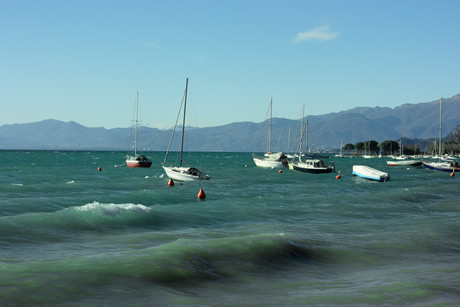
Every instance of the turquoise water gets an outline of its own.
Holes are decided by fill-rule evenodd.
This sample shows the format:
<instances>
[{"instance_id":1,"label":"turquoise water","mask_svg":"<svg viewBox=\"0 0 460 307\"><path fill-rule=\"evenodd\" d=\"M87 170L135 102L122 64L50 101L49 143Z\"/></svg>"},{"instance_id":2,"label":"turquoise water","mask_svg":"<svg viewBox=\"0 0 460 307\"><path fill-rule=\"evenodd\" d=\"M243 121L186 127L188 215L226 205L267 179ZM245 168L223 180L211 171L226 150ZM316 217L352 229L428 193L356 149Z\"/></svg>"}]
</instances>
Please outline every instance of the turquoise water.
<instances>
[{"instance_id":1,"label":"turquoise water","mask_svg":"<svg viewBox=\"0 0 460 307\"><path fill-rule=\"evenodd\" d=\"M0 305L236 305L376 305L428 305L433 304L458 305L460 298L460 177L421 168L387 167L384 159L333 159L342 179L336 179L336 174L311 174L256 168L249 153L191 153L184 158L211 174L212 180L167 186L168 181L160 167L165 153L151 153L154 163L151 169L134 169L123 166L126 154L119 152L25 152L2 151L0 158ZM391 180L382 184L351 176L353 164L364 164L390 173ZM201 187L207 195L206 201L197 201L197 195Z\"/></svg>"}]
</instances>

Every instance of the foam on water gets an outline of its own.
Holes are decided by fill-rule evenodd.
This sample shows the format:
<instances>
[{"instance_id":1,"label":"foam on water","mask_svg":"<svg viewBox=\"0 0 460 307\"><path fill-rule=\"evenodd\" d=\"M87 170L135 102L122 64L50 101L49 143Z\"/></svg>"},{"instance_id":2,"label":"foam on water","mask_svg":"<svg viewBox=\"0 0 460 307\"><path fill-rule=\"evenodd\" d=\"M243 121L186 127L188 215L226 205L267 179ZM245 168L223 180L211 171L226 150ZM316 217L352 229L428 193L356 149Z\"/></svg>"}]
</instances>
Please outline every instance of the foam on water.
<instances>
[{"instance_id":1,"label":"foam on water","mask_svg":"<svg viewBox=\"0 0 460 307\"><path fill-rule=\"evenodd\" d=\"M95 213L101 213L105 215L115 216L120 214L120 213L128 211L138 213L147 213L151 211L151 208L145 206L141 204L116 204L112 203L106 204L102 204L96 201L79 207L69 208L74 209L78 211L83 211Z\"/></svg>"}]
</instances>

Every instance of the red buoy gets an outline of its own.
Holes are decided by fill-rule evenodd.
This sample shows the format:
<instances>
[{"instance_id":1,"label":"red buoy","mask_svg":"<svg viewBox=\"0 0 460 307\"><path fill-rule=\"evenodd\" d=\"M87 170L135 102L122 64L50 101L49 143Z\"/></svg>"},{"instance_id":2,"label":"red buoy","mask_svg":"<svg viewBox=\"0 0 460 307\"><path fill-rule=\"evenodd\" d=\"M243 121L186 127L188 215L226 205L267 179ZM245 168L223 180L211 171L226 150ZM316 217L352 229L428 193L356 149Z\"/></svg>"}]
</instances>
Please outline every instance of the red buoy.
<instances>
[{"instance_id":1,"label":"red buoy","mask_svg":"<svg viewBox=\"0 0 460 307\"><path fill-rule=\"evenodd\" d=\"M456 176L455 175L455 171L454 171L449 175L452 177Z\"/></svg>"},{"instance_id":2,"label":"red buoy","mask_svg":"<svg viewBox=\"0 0 460 307\"><path fill-rule=\"evenodd\" d=\"M168 184L168 186L174 186L174 182L170 177Z\"/></svg>"},{"instance_id":3,"label":"red buoy","mask_svg":"<svg viewBox=\"0 0 460 307\"><path fill-rule=\"evenodd\" d=\"M284 171L280 170L279 169L278 173L282 173Z\"/></svg>"},{"instance_id":4,"label":"red buoy","mask_svg":"<svg viewBox=\"0 0 460 307\"><path fill-rule=\"evenodd\" d=\"M99 165L98 170L98 171L102 171L102 169Z\"/></svg>"},{"instance_id":5,"label":"red buoy","mask_svg":"<svg viewBox=\"0 0 460 307\"><path fill-rule=\"evenodd\" d=\"M336 177L336 179L340 179L341 177L341 175L339 173Z\"/></svg>"},{"instance_id":6,"label":"red buoy","mask_svg":"<svg viewBox=\"0 0 460 307\"><path fill-rule=\"evenodd\" d=\"M197 196L199 200L200 199L204 199L206 198L206 194L204 192L202 188L200 188L200 190Z\"/></svg>"}]
</instances>

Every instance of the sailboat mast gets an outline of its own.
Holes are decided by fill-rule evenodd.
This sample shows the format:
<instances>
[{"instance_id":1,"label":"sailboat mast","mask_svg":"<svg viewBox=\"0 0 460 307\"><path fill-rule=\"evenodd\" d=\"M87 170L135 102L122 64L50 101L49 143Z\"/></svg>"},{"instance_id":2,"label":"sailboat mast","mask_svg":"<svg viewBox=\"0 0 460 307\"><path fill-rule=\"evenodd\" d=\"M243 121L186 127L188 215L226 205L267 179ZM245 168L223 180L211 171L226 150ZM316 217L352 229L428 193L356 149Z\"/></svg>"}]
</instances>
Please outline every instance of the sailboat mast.
<instances>
[{"instance_id":1,"label":"sailboat mast","mask_svg":"<svg viewBox=\"0 0 460 307\"><path fill-rule=\"evenodd\" d=\"M188 85L188 79L187 77L186 82L185 96L184 107L183 123L182 128L182 139L181 146L180 163L180 167L182 167L183 159L183 154L184 138L185 128L186 110L187 97Z\"/></svg>"},{"instance_id":2,"label":"sailboat mast","mask_svg":"<svg viewBox=\"0 0 460 307\"><path fill-rule=\"evenodd\" d=\"M270 118L269 135L269 145L268 152L271 153L271 142L272 126L272 99L271 97L270 104Z\"/></svg>"},{"instance_id":3,"label":"sailboat mast","mask_svg":"<svg viewBox=\"0 0 460 307\"><path fill-rule=\"evenodd\" d=\"M306 133L305 131L306 137L306 153L309 153L310 151L308 147L308 118L306 121L306 129L305 127Z\"/></svg>"},{"instance_id":4,"label":"sailboat mast","mask_svg":"<svg viewBox=\"0 0 460 307\"><path fill-rule=\"evenodd\" d=\"M137 90L136 97L136 120L135 137L134 154L136 157L137 155L137 143L138 127L138 92Z\"/></svg>"},{"instance_id":5,"label":"sailboat mast","mask_svg":"<svg viewBox=\"0 0 460 307\"><path fill-rule=\"evenodd\" d=\"M304 103L302 109L301 126L301 135L299 149L299 161L302 154L302 144L304 133L304 109L305 105Z\"/></svg>"},{"instance_id":6,"label":"sailboat mast","mask_svg":"<svg viewBox=\"0 0 460 307\"><path fill-rule=\"evenodd\" d=\"M439 143L439 157L441 157L442 145L442 98L440 98L440 126Z\"/></svg>"}]
</instances>

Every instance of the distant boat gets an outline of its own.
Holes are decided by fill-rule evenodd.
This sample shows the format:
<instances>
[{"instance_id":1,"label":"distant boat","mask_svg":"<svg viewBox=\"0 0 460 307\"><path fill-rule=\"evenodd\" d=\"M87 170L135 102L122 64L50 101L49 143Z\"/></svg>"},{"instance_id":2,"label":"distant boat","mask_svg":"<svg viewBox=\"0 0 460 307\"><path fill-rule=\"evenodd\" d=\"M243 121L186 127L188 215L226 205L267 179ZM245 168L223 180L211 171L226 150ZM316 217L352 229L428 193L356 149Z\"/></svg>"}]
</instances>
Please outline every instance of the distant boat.
<instances>
[{"instance_id":1,"label":"distant boat","mask_svg":"<svg viewBox=\"0 0 460 307\"><path fill-rule=\"evenodd\" d=\"M339 153L334 156L336 157L342 158L344 157L343 150L343 137L341 141L340 151Z\"/></svg>"},{"instance_id":2,"label":"distant boat","mask_svg":"<svg viewBox=\"0 0 460 307\"><path fill-rule=\"evenodd\" d=\"M460 169L457 162L455 161L441 161L442 159L442 98L440 98L440 123L439 144L439 149L437 158L440 160L438 162L434 161L422 161L423 166L427 169L446 172L451 172L460 171Z\"/></svg>"},{"instance_id":3,"label":"distant boat","mask_svg":"<svg viewBox=\"0 0 460 307\"><path fill-rule=\"evenodd\" d=\"M362 165L353 165L352 175L361 177L366 179L378 181L382 182L383 181L388 181L390 178L389 174L370 167Z\"/></svg>"},{"instance_id":4,"label":"distant boat","mask_svg":"<svg viewBox=\"0 0 460 307\"><path fill-rule=\"evenodd\" d=\"M126 165L129 167L134 167L149 168L152 164L152 160L148 158L144 155L141 155L137 154L137 150L138 128L138 93L137 91L136 98L136 107L135 114L136 112L135 127L135 136L134 151L134 155L127 155L126 160Z\"/></svg>"},{"instance_id":5,"label":"distant boat","mask_svg":"<svg viewBox=\"0 0 460 307\"><path fill-rule=\"evenodd\" d=\"M330 155L323 154L319 153L306 153L305 156L306 158L311 159L326 159L330 158Z\"/></svg>"},{"instance_id":6,"label":"distant boat","mask_svg":"<svg viewBox=\"0 0 460 307\"><path fill-rule=\"evenodd\" d=\"M402 159L392 160L386 161L387 165L390 166L420 166L422 165L422 161L418 159L412 159L406 158L408 159Z\"/></svg>"},{"instance_id":7,"label":"distant boat","mask_svg":"<svg viewBox=\"0 0 460 307\"><path fill-rule=\"evenodd\" d=\"M259 167L272 168L276 168L283 167L287 166L287 156L283 152L273 153L271 151L271 141L272 119L272 100L271 98L269 108L270 106L270 120L269 129L268 146L268 150L264 157L259 157L254 153L252 154L254 163Z\"/></svg>"},{"instance_id":8,"label":"distant boat","mask_svg":"<svg viewBox=\"0 0 460 307\"><path fill-rule=\"evenodd\" d=\"M366 143L364 143L365 148L365 152L362 156L362 157L367 159L371 158L375 158L375 156L370 154L369 155L370 151L370 141L368 141L366 145ZM369 153L368 152L369 150Z\"/></svg>"},{"instance_id":9,"label":"distant boat","mask_svg":"<svg viewBox=\"0 0 460 307\"><path fill-rule=\"evenodd\" d=\"M402 140L400 140L400 155L395 157L394 156L392 160L386 161L386 162L388 166L421 166L423 162L419 159L413 159L408 157L403 154L403 149Z\"/></svg>"},{"instance_id":10,"label":"distant boat","mask_svg":"<svg viewBox=\"0 0 460 307\"><path fill-rule=\"evenodd\" d=\"M168 148L163 164L163 168L167 176L172 179L180 181L208 180L211 179L209 175L205 174L189 164L189 166L183 166L184 162L188 163L183 160L184 142L185 129L186 111L187 100L188 82L188 77L186 80L186 85L184 97L183 123L182 126L182 136L180 156L180 162L179 166L167 166L166 164L171 145L177 125L177 122L176 122ZM182 107L182 104L179 113L179 115Z\"/></svg>"}]
</instances>

